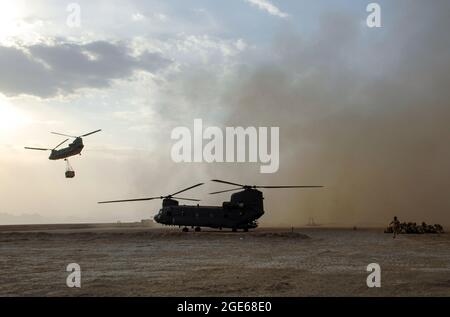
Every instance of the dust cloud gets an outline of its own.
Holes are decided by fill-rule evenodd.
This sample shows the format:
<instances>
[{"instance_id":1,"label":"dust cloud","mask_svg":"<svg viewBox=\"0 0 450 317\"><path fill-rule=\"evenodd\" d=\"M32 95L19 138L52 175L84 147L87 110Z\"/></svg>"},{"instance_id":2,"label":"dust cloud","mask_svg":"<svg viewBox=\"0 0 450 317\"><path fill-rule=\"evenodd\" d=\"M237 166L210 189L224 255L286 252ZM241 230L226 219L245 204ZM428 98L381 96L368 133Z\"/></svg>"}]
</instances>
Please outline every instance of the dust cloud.
<instances>
[{"instance_id":1,"label":"dust cloud","mask_svg":"<svg viewBox=\"0 0 450 317\"><path fill-rule=\"evenodd\" d=\"M229 112L225 125L236 126L279 126L281 147L279 173L272 175L256 175L256 171L241 169L219 173L226 179L250 183L324 185L324 190L284 191L266 190L266 213L263 223L269 225L305 224L311 216L319 223L350 225L384 225L395 215L406 221L450 224L450 199L447 192L450 187L450 150L449 146L450 88L450 4L445 1L433 1L433 5L417 2L406 4L403 0L389 9L396 12L395 17L386 14L384 30L371 30L353 17L340 12L333 12L323 15L317 30L309 36L303 36L293 31L287 23L274 38L271 58L256 65L243 67L236 80L222 96Z\"/></svg>"}]
</instances>

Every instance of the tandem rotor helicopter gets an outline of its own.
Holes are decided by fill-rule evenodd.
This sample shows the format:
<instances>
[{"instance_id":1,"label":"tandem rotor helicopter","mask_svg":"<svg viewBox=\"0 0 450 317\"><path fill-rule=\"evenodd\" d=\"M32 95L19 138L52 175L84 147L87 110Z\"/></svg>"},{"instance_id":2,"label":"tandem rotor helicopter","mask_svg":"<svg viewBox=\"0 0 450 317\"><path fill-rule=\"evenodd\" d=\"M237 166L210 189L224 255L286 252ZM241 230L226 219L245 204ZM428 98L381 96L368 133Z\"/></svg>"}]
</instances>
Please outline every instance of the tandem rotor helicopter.
<instances>
[{"instance_id":1,"label":"tandem rotor helicopter","mask_svg":"<svg viewBox=\"0 0 450 317\"><path fill-rule=\"evenodd\" d=\"M101 131L100 129L94 131L84 134L80 136L73 136L55 132L50 132L53 134L69 137L60 143L52 149L31 147L25 147L25 149L34 150L47 151L51 151L49 158L49 160L58 160L63 159L66 163L66 170L65 174L66 178L72 178L75 176L75 172L71 166L68 160L69 157L79 154L80 156L84 146L82 138ZM69 140L69 138L73 138L75 140L66 147L61 149L56 149Z\"/></svg>"},{"instance_id":2,"label":"tandem rotor helicopter","mask_svg":"<svg viewBox=\"0 0 450 317\"><path fill-rule=\"evenodd\" d=\"M240 190L240 191L231 195L230 201L223 202L222 206L179 205L178 200L199 201L199 199L175 197L177 195L193 188L203 185L205 183L199 183L169 195L163 196L132 199L107 201L97 202L100 204L139 201L145 201L157 199L162 199L162 207L154 218L155 222L166 225L183 227L182 232L188 232L190 227L196 231L201 231L201 227L217 228L221 230L224 228L230 228L235 233L239 228L246 232L258 226L257 220L264 214L263 199L262 192L257 189L301 188L320 188L324 186L270 186L244 185L226 181L215 179L211 181L236 186L237 188L213 192L209 194L216 194Z\"/></svg>"}]
</instances>

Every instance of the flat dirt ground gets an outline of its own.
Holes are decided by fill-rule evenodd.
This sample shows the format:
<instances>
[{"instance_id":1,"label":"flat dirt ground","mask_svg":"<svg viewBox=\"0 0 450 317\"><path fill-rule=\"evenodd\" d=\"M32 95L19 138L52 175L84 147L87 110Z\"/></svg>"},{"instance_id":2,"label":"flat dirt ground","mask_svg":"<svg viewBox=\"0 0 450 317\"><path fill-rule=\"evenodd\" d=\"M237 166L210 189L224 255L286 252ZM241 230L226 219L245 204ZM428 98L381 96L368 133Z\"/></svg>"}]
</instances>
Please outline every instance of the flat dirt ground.
<instances>
[{"instance_id":1,"label":"flat dirt ground","mask_svg":"<svg viewBox=\"0 0 450 317\"><path fill-rule=\"evenodd\" d=\"M293 233L288 229L258 229L250 233L206 230L199 233L183 233L176 229L160 229L136 226L78 225L0 226L0 296L7 296L450 296L450 235L403 235L394 240L390 234L384 234L382 229L370 229L296 228ZM66 283L66 265L74 262L81 266L81 288L67 288ZM367 288L367 265L374 262L381 266L381 288Z\"/></svg>"}]
</instances>

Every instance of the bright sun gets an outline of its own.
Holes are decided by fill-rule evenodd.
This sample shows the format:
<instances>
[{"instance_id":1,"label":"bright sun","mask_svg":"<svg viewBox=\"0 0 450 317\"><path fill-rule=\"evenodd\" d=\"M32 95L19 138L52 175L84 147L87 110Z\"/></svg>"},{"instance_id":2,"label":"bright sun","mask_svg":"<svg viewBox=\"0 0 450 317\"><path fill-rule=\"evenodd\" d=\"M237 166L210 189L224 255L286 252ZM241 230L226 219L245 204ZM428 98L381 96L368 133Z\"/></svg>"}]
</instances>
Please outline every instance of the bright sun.
<instances>
[{"instance_id":1,"label":"bright sun","mask_svg":"<svg viewBox=\"0 0 450 317\"><path fill-rule=\"evenodd\" d=\"M21 18L24 12L23 7L24 9L24 4L22 1L0 0L0 42L8 37L17 35L20 28L18 20Z\"/></svg>"},{"instance_id":2,"label":"bright sun","mask_svg":"<svg viewBox=\"0 0 450 317\"><path fill-rule=\"evenodd\" d=\"M0 95L0 130L4 131L19 128L25 125L30 121L27 115L15 107L7 100Z\"/></svg>"}]
</instances>

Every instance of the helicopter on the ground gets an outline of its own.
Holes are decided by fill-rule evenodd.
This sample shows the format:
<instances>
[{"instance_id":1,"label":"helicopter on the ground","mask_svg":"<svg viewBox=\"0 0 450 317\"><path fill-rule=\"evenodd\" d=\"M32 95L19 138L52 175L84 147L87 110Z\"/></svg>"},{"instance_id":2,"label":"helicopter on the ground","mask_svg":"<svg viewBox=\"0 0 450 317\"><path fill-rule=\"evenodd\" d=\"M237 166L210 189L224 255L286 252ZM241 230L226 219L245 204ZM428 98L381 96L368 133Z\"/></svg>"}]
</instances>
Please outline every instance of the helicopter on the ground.
<instances>
[{"instance_id":1,"label":"helicopter on the ground","mask_svg":"<svg viewBox=\"0 0 450 317\"><path fill-rule=\"evenodd\" d=\"M256 189L261 188L269 189L272 188L320 188L324 186L270 186L244 185L216 179L211 181L237 186L236 188L214 192L209 194L216 194L240 190L239 192L232 194L229 202L223 202L222 206L179 205L178 200L200 201L197 199L173 197L176 195L204 184L200 183L184 189L173 194L164 196L122 200L106 201L99 202L99 204L136 201L144 201L156 199L163 199L162 207L154 218L155 222L166 225L183 227L183 232L188 232L190 227L196 231L200 231L202 227L207 227L219 229L226 228L230 228L235 233L239 228L246 232L258 226L257 220L264 214L263 199L262 192Z\"/></svg>"},{"instance_id":2,"label":"helicopter on the ground","mask_svg":"<svg viewBox=\"0 0 450 317\"><path fill-rule=\"evenodd\" d=\"M84 147L83 140L82 138L101 131L101 129L96 130L80 136L73 136L55 132L50 132L53 134L69 137L60 143L52 149L31 147L25 147L25 149L34 150L47 151L51 151L49 158L49 160L56 160L65 159L67 166L66 172L65 174L67 178L72 178L76 175L69 163L68 160L69 157L80 154ZM60 146L69 140L69 138L74 138L74 141L64 148L58 149Z\"/></svg>"}]
</instances>

